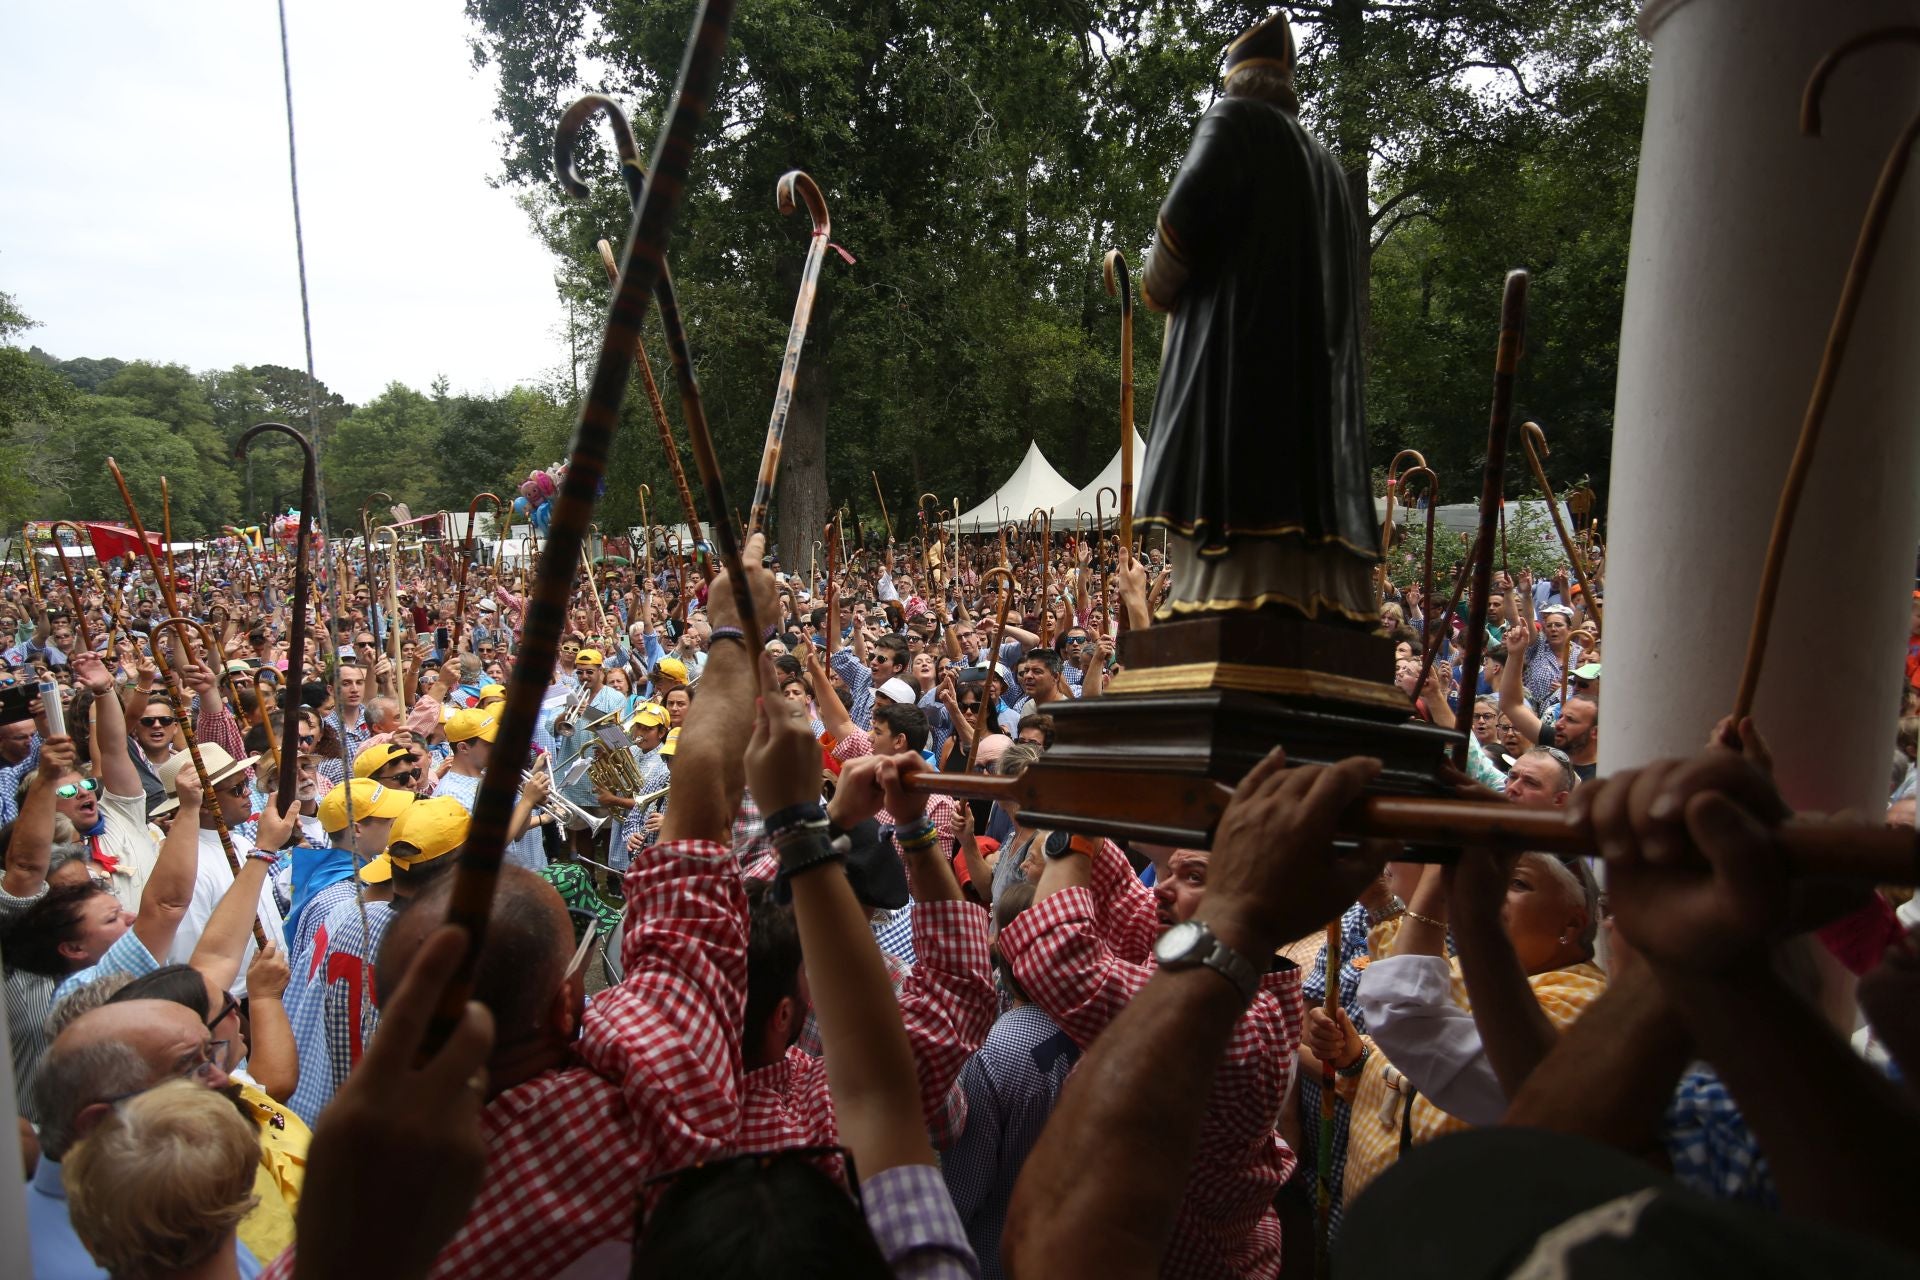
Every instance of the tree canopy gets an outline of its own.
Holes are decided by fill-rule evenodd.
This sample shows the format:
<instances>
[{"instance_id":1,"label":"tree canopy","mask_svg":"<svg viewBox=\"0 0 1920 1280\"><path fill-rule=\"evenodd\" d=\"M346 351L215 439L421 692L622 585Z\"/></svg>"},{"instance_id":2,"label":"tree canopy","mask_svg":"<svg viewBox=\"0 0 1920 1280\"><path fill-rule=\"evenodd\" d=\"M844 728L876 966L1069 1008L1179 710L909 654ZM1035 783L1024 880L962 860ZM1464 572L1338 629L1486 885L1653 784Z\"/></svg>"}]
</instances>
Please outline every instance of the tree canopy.
<instances>
[{"instance_id":1,"label":"tree canopy","mask_svg":"<svg viewBox=\"0 0 1920 1280\"><path fill-rule=\"evenodd\" d=\"M1118 447L1119 307L1100 287L1101 256L1118 246L1138 271L1162 196L1217 85L1222 48L1268 6L1224 0L961 6L942 0L765 0L738 13L716 110L705 127L670 254L722 464L739 507L749 500L809 233L805 215L780 216L773 195L780 174L802 167L820 183L832 214L831 238L787 431L775 531L800 554L839 504L875 522L874 477L904 537L919 493L976 503L1035 440L1071 482L1089 480ZM1286 6L1298 35L1302 116L1350 173L1370 267L1368 420L1375 467L1403 446L1421 447L1441 478L1442 501L1472 500L1481 455L1501 277L1513 265L1535 274L1517 409L1546 428L1556 485L1588 479L1605 495L1615 363L1647 63L1628 0L1307 0ZM602 127L583 140L589 200L565 200L551 175L552 129L566 103L592 89L625 103L647 152L679 61L691 7L635 0L468 0L475 60L498 69L503 183L519 188L573 314L574 361L545 383L485 396L393 384L363 407L316 387L323 471L338 526L377 488L421 510L458 509L483 488L507 498L528 470L562 460L609 290L593 242L623 239L629 216ZM261 447L243 464L232 457L240 432L265 419L307 428L305 373L267 362L199 372L117 355L54 355L18 346L30 304L0 293L0 517L119 517L118 501L96 504L103 421L126 428L128 444L107 441L124 468L171 467L176 528L197 535L298 502L299 462L291 447ZM650 485L655 520L680 518L650 406L637 388L629 395L598 518L608 528L638 520L637 485ZM1149 434L1162 322L1137 309L1134 358L1139 429ZM685 437L656 322L646 338L683 456ZM1516 454L1509 492L1529 483Z\"/></svg>"}]
</instances>

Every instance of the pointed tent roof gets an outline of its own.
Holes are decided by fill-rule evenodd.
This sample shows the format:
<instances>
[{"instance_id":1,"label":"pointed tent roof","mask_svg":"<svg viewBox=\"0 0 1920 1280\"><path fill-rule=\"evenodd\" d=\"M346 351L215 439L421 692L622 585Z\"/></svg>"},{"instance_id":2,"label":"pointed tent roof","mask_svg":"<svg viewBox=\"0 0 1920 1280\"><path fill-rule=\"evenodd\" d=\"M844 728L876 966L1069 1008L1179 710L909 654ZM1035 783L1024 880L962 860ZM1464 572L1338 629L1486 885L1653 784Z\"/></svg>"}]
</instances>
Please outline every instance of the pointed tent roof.
<instances>
[{"instance_id":1,"label":"pointed tent roof","mask_svg":"<svg viewBox=\"0 0 1920 1280\"><path fill-rule=\"evenodd\" d=\"M1111 488L1117 496L1120 488L1121 450L1117 450L1101 473L1076 493L1054 505L1051 512L1053 527L1057 530L1074 528L1079 510L1086 512L1086 525L1090 528L1096 509L1096 497L1102 488ZM1145 457L1145 444L1137 429L1134 434L1134 451L1135 481L1137 485ZM1105 513L1111 518L1113 510L1110 504Z\"/></svg>"},{"instance_id":2,"label":"pointed tent roof","mask_svg":"<svg viewBox=\"0 0 1920 1280\"><path fill-rule=\"evenodd\" d=\"M1071 483L1062 478L1040 451L1036 442L1030 442L1028 450L1016 470L984 501L960 517L958 527L961 533L982 533L996 531L1002 522L1022 521L1036 508L1052 509L1076 492Z\"/></svg>"}]
</instances>

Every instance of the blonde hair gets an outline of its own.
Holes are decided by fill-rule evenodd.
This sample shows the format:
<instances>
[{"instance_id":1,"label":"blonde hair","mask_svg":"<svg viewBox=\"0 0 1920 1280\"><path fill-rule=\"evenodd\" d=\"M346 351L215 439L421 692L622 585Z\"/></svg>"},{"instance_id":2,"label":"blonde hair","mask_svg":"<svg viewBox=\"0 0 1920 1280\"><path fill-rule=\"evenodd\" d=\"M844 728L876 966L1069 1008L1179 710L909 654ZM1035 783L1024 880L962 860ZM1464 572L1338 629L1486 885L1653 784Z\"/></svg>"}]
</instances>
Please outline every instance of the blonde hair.
<instances>
[{"instance_id":1,"label":"blonde hair","mask_svg":"<svg viewBox=\"0 0 1920 1280\"><path fill-rule=\"evenodd\" d=\"M61 1167L74 1230L95 1261L118 1280L141 1280L173 1274L203 1261L233 1238L236 1227L258 1202L252 1190L261 1154L255 1130L224 1095L187 1081L174 1080L134 1096L113 1108L67 1155Z\"/></svg>"}]
</instances>

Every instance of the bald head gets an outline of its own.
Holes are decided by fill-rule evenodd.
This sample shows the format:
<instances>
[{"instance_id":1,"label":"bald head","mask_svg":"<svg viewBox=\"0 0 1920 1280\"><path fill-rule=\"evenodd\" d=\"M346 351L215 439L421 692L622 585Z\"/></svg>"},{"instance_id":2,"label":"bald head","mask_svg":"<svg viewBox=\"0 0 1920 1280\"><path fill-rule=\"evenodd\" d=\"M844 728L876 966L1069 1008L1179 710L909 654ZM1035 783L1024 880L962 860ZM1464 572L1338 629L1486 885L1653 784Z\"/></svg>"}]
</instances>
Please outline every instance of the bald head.
<instances>
[{"instance_id":1,"label":"bald head","mask_svg":"<svg viewBox=\"0 0 1920 1280\"><path fill-rule=\"evenodd\" d=\"M496 1054L540 1033L573 949L572 923L562 899L549 881L521 867L502 866L481 957L475 976L474 996L492 1010L496 1025ZM422 945L446 920L454 877L441 877L392 922L380 949L376 972L376 990L382 1004L390 998Z\"/></svg>"},{"instance_id":2,"label":"bald head","mask_svg":"<svg viewBox=\"0 0 1920 1280\"><path fill-rule=\"evenodd\" d=\"M170 1076L184 1075L203 1059L210 1034L200 1019L182 1005L162 1000L133 1000L92 1009L72 1021L52 1042L36 1079L36 1103L42 1125L41 1144L48 1157L59 1160L103 1112L109 1099L143 1090ZM226 1077L216 1069L208 1084L226 1085Z\"/></svg>"}]
</instances>

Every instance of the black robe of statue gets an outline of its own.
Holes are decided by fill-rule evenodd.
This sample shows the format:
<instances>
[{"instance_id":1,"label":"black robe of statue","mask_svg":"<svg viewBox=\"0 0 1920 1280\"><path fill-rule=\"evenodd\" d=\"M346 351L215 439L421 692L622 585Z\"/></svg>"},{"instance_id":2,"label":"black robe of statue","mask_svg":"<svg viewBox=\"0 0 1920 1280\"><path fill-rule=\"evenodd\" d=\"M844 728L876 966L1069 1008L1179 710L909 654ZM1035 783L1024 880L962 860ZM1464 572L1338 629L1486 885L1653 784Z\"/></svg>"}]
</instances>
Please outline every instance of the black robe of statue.
<instances>
[{"instance_id":1,"label":"black robe of statue","mask_svg":"<svg viewBox=\"0 0 1920 1280\"><path fill-rule=\"evenodd\" d=\"M1341 551L1373 562L1378 539L1365 456L1364 364L1359 331L1362 273L1344 175L1334 158L1281 108L1257 99L1225 96L1207 111L1160 212L1158 254L1167 254L1191 275L1175 299L1155 298L1152 263L1143 284L1149 306L1170 310L1136 523L1159 523L1192 540L1201 556L1223 556L1231 540L1292 535L1311 550Z\"/></svg>"}]
</instances>

